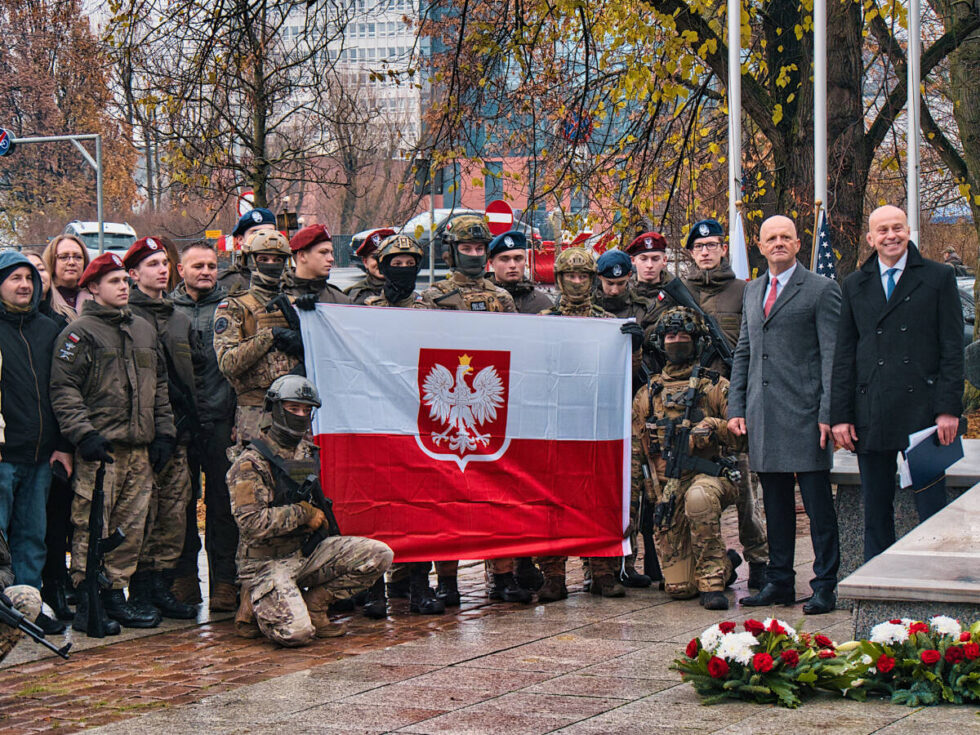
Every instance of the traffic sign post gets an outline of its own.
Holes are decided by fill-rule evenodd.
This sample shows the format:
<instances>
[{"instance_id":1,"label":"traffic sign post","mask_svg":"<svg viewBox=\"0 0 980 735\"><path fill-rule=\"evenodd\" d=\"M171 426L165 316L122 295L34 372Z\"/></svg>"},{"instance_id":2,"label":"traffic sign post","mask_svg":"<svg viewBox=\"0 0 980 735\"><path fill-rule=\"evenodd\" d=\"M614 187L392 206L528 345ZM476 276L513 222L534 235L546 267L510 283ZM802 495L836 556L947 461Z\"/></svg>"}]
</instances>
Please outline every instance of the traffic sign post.
<instances>
[{"instance_id":1,"label":"traffic sign post","mask_svg":"<svg viewBox=\"0 0 980 735\"><path fill-rule=\"evenodd\" d=\"M9 155L13 150L13 135L7 130L0 127L0 156Z\"/></svg>"},{"instance_id":2,"label":"traffic sign post","mask_svg":"<svg viewBox=\"0 0 980 735\"><path fill-rule=\"evenodd\" d=\"M486 207L486 215L491 233L496 236L502 234L511 230L514 222L514 215L513 210L509 204L503 200L494 200Z\"/></svg>"},{"instance_id":3,"label":"traffic sign post","mask_svg":"<svg viewBox=\"0 0 980 735\"><path fill-rule=\"evenodd\" d=\"M248 190L241 193L238 198L237 205L238 216L241 217L254 208L254 191Z\"/></svg>"}]
</instances>

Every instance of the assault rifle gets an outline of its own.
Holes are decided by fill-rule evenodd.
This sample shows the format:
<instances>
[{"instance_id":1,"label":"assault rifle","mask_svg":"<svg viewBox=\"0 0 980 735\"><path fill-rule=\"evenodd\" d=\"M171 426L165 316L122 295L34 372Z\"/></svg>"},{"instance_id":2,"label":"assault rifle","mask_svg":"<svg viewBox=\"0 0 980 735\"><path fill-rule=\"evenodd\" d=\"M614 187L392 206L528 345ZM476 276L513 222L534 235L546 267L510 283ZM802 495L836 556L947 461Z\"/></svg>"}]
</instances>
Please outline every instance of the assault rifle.
<instances>
[{"instance_id":1,"label":"assault rifle","mask_svg":"<svg viewBox=\"0 0 980 735\"><path fill-rule=\"evenodd\" d=\"M691 309L700 315L708 329L711 346L709 350L709 358L701 363L706 365L711 362L715 353L720 358L730 372L733 362L733 352L724 334L713 317L705 312L697 303L692 295L680 278L674 278L662 285L661 290L671 296L678 305Z\"/></svg>"},{"instance_id":2,"label":"assault rifle","mask_svg":"<svg viewBox=\"0 0 980 735\"><path fill-rule=\"evenodd\" d=\"M38 643L42 645L67 660L69 657L68 652L72 644L68 643L59 648L46 640L44 631L33 622L29 620L17 609L6 595L0 592L0 622L21 631Z\"/></svg>"},{"instance_id":3,"label":"assault rifle","mask_svg":"<svg viewBox=\"0 0 980 735\"><path fill-rule=\"evenodd\" d=\"M304 541L302 548L304 556L310 556L320 542L329 537L342 535L333 510L333 501L324 495L319 479L315 474L308 474L302 483L294 479L277 455L261 440L253 439L248 442L270 463L278 491L276 494L275 505L288 505L306 501L322 511L326 518L326 523L311 533Z\"/></svg>"},{"instance_id":4,"label":"assault rifle","mask_svg":"<svg viewBox=\"0 0 980 735\"><path fill-rule=\"evenodd\" d=\"M285 319L289 328L298 331L301 329L299 317L293 305L285 293L280 293L268 302L265 307L266 313L271 313L277 310L281 312Z\"/></svg>"},{"instance_id":5,"label":"assault rifle","mask_svg":"<svg viewBox=\"0 0 980 735\"><path fill-rule=\"evenodd\" d=\"M121 545L125 537L121 529L117 528L106 538L102 539L105 507L104 493L105 461L100 461L96 474L89 514L89 534L86 561L85 577L78 594L86 596L88 602L87 609L88 616L85 629L89 638L105 638L104 614L100 592L103 587L109 587L109 582L104 573L104 555Z\"/></svg>"}]
</instances>

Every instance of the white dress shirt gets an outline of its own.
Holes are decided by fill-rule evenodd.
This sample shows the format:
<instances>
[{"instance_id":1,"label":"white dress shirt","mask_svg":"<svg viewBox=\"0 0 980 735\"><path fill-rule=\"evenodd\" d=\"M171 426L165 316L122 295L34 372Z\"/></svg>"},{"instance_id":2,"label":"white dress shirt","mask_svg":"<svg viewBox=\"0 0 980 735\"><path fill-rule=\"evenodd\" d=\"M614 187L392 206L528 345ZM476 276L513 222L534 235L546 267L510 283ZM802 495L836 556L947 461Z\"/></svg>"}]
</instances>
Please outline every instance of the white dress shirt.
<instances>
[{"instance_id":1,"label":"white dress shirt","mask_svg":"<svg viewBox=\"0 0 980 735\"><path fill-rule=\"evenodd\" d=\"M777 275L770 274L768 289L763 303L768 299L772 286L773 281L777 281L778 285L777 298L784 290L796 269L798 263L794 262L790 268Z\"/></svg>"},{"instance_id":2,"label":"white dress shirt","mask_svg":"<svg viewBox=\"0 0 980 735\"><path fill-rule=\"evenodd\" d=\"M883 292L887 295L887 282L888 280L887 271L892 268L897 269L893 277L896 287L903 273L906 266L908 254L907 249L897 263L893 266L889 266L885 264L879 259L878 264Z\"/></svg>"}]
</instances>

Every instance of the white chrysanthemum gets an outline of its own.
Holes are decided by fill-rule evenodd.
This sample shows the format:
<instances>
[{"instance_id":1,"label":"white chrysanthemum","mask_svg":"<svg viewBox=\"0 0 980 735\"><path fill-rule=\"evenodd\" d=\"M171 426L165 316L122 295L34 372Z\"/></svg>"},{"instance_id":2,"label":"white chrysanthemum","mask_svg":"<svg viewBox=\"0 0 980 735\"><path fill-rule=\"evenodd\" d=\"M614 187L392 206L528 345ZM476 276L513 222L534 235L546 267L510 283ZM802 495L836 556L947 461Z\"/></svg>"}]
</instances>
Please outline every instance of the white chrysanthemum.
<instances>
[{"instance_id":1,"label":"white chrysanthemum","mask_svg":"<svg viewBox=\"0 0 980 735\"><path fill-rule=\"evenodd\" d=\"M797 632L794 628L783 620L771 618L767 618L762 622L767 631L773 620L780 625L785 630L787 635L795 641L799 640Z\"/></svg>"},{"instance_id":2,"label":"white chrysanthemum","mask_svg":"<svg viewBox=\"0 0 980 735\"><path fill-rule=\"evenodd\" d=\"M861 663L865 665L870 665L873 661L872 657L871 656L867 654L863 654L861 657Z\"/></svg>"},{"instance_id":3,"label":"white chrysanthemum","mask_svg":"<svg viewBox=\"0 0 980 735\"><path fill-rule=\"evenodd\" d=\"M735 661L744 665L749 665L754 653L753 648L758 642L755 636L748 632L724 634L714 655L729 661Z\"/></svg>"},{"instance_id":4,"label":"white chrysanthemum","mask_svg":"<svg viewBox=\"0 0 980 735\"><path fill-rule=\"evenodd\" d=\"M714 653L724 634L721 630L719 625L715 624L704 631L699 638L702 648L710 653Z\"/></svg>"},{"instance_id":5,"label":"white chrysanthemum","mask_svg":"<svg viewBox=\"0 0 980 735\"><path fill-rule=\"evenodd\" d=\"M904 643L908 638L908 631L906 626L902 624L896 624L885 622L877 625L872 628L870 636L870 642L886 645L898 643Z\"/></svg>"},{"instance_id":6,"label":"white chrysanthemum","mask_svg":"<svg viewBox=\"0 0 980 735\"><path fill-rule=\"evenodd\" d=\"M935 616L930 619L929 623L932 629L942 635L953 637L959 637L962 631L961 626L957 620L947 616Z\"/></svg>"}]
</instances>

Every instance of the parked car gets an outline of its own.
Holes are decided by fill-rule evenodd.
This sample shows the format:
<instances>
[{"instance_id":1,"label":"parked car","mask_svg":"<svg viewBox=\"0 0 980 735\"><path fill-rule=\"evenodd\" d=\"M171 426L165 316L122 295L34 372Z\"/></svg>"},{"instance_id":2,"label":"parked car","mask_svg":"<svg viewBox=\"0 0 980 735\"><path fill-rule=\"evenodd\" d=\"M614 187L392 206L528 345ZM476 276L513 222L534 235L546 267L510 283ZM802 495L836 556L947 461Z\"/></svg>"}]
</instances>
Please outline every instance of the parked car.
<instances>
[{"instance_id":1,"label":"parked car","mask_svg":"<svg viewBox=\"0 0 980 735\"><path fill-rule=\"evenodd\" d=\"M137 239L136 233L133 227L126 223L103 222L103 239L105 251L125 252ZM74 220L65 227L64 234L69 234L79 237L85 244L91 257L99 256L99 223L95 221L86 221Z\"/></svg>"},{"instance_id":2,"label":"parked car","mask_svg":"<svg viewBox=\"0 0 980 735\"><path fill-rule=\"evenodd\" d=\"M973 337L975 318L974 277L957 277L956 281L961 300L964 323L964 346L967 346L973 342Z\"/></svg>"}]
</instances>

